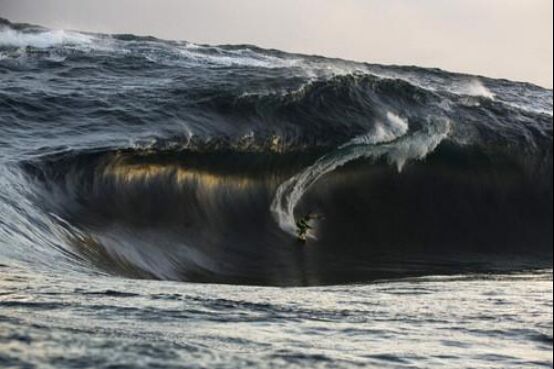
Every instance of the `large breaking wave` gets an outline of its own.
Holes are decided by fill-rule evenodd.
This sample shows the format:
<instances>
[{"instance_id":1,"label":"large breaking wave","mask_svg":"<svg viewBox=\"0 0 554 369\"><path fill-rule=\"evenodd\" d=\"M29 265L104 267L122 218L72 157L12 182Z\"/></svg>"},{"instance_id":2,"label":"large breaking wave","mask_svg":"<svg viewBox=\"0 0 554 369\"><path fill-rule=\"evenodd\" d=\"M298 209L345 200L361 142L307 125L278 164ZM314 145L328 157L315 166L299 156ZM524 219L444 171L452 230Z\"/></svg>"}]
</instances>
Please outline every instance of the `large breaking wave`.
<instances>
[{"instance_id":1,"label":"large breaking wave","mask_svg":"<svg viewBox=\"0 0 554 369\"><path fill-rule=\"evenodd\" d=\"M552 267L552 91L532 85L411 67L383 66L290 54L248 46L206 46L127 35L104 35L52 30L0 20L0 261L49 269L104 273L130 277L208 282L276 285L309 285L358 282L417 275ZM308 213L318 213L306 243L298 241L298 222Z\"/></svg>"}]
</instances>

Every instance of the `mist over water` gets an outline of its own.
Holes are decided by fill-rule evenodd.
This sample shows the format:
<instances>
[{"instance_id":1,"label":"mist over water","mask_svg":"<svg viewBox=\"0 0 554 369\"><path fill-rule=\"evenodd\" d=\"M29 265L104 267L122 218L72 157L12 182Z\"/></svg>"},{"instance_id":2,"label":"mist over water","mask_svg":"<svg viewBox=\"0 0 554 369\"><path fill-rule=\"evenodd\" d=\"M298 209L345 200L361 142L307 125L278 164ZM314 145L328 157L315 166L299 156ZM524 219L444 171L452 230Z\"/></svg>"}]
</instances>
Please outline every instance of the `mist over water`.
<instances>
[{"instance_id":1,"label":"mist over water","mask_svg":"<svg viewBox=\"0 0 554 369\"><path fill-rule=\"evenodd\" d=\"M180 367L190 361L193 367L460 367L460 362L475 367L552 366L552 91L532 85L412 67L391 67L292 54L249 46L211 46L128 35L106 35L52 30L0 20L0 343L0 366L109 367L115 362L122 367ZM95 358L79 355L79 346L97 354ZM311 228L302 234L302 221Z\"/></svg>"}]
</instances>

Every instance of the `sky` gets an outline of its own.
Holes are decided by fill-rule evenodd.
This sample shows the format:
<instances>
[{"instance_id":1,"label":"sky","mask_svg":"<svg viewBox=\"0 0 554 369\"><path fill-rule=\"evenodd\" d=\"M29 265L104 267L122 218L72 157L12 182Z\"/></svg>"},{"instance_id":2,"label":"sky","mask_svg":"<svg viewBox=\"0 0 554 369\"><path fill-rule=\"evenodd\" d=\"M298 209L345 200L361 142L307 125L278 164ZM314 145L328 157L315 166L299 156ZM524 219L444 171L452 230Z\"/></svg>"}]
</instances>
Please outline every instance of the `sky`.
<instances>
[{"instance_id":1,"label":"sky","mask_svg":"<svg viewBox=\"0 0 554 369\"><path fill-rule=\"evenodd\" d=\"M161 38L211 44L253 44L263 47L308 54L315 54L373 63L411 65L442 68L447 70L529 82L550 88L553 84L553 0L77 0L0 0L0 16L13 21L33 23L59 29L69 29L108 33L127 33L156 36Z\"/></svg>"}]
</instances>

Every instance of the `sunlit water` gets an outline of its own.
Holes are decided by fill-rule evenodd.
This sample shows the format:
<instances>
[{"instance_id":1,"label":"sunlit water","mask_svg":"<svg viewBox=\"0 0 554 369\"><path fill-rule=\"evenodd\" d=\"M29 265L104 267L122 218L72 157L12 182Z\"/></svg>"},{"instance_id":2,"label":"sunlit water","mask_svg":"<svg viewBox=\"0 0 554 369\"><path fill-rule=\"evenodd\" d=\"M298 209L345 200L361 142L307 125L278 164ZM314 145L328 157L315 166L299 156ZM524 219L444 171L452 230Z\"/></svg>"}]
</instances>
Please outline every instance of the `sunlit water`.
<instances>
[{"instance_id":1,"label":"sunlit water","mask_svg":"<svg viewBox=\"0 0 554 369\"><path fill-rule=\"evenodd\" d=\"M356 286L299 289L284 289L123 280L101 277L85 278L37 274L3 267L0 274L0 367L103 368L352 368L550 368L553 363L552 273L434 278Z\"/></svg>"}]
</instances>

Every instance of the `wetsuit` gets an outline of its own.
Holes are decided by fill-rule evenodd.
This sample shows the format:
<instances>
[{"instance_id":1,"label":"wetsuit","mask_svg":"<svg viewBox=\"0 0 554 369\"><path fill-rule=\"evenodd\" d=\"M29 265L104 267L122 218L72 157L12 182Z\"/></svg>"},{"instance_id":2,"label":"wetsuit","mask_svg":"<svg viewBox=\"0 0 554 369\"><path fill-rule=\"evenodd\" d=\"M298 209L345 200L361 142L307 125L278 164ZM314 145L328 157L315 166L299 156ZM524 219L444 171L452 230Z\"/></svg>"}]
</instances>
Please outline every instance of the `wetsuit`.
<instances>
[{"instance_id":1,"label":"wetsuit","mask_svg":"<svg viewBox=\"0 0 554 369\"><path fill-rule=\"evenodd\" d=\"M301 241L305 241L305 238L309 230L313 228L309 225L309 221L312 219L309 216L299 220L296 224L298 237Z\"/></svg>"}]
</instances>

